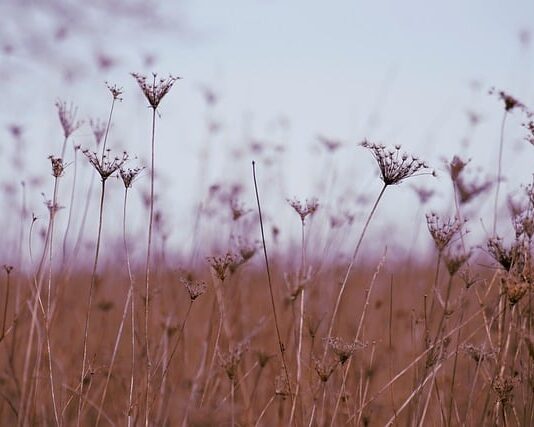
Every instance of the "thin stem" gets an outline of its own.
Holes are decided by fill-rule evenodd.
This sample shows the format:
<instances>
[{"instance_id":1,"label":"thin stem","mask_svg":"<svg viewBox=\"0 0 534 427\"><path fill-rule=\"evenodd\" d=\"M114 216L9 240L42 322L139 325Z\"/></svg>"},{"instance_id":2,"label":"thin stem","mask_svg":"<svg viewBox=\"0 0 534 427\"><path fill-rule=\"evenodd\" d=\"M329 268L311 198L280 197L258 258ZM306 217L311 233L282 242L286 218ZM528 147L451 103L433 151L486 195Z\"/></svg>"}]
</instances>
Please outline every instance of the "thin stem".
<instances>
[{"instance_id":1,"label":"thin stem","mask_svg":"<svg viewBox=\"0 0 534 427\"><path fill-rule=\"evenodd\" d=\"M10 293L10 271L6 270L7 277L6 290L4 306L3 318L2 325L2 329L0 337L0 341L4 338L5 334L5 329L7 318L7 312L8 304Z\"/></svg>"},{"instance_id":2,"label":"thin stem","mask_svg":"<svg viewBox=\"0 0 534 427\"><path fill-rule=\"evenodd\" d=\"M348 282L348 279L353 267L356 258L367 229L373 216L382 197L388 185L389 184L384 184L372 208L366 221L356 245L350 262L346 272L341 286L338 294L332 315L328 330L327 337L327 342L331 338L334 325L336 317L341 301L345 288ZM323 362L326 356L327 347L325 348L323 356Z\"/></svg>"},{"instance_id":3,"label":"thin stem","mask_svg":"<svg viewBox=\"0 0 534 427\"><path fill-rule=\"evenodd\" d=\"M285 357L285 348L281 338L281 336L274 298L274 296L271 277L265 239L261 208L256 177L255 166L255 161L252 161L253 177L256 197L258 209L264 256L266 267L270 297L273 313L279 348L285 373L291 399L293 403L293 397L288 369Z\"/></svg>"},{"instance_id":4,"label":"thin stem","mask_svg":"<svg viewBox=\"0 0 534 427\"><path fill-rule=\"evenodd\" d=\"M63 244L62 249L63 250L62 257L63 266L66 262L67 244L67 240L70 228L74 203L74 199L76 191L77 171L77 157L78 159L77 152L78 152L77 148L74 148L74 165L73 182L70 200L69 211L67 223L63 240Z\"/></svg>"},{"instance_id":5,"label":"thin stem","mask_svg":"<svg viewBox=\"0 0 534 427\"><path fill-rule=\"evenodd\" d=\"M80 425L83 406L83 392L87 359L87 345L90 322L90 318L92 306L93 294L96 281L96 276L102 231L105 188L105 180L102 181L99 215L99 221L95 255L88 298L88 304L85 324L83 346L83 355L82 368L80 382L80 397L78 406L77 425Z\"/></svg>"},{"instance_id":6,"label":"thin stem","mask_svg":"<svg viewBox=\"0 0 534 427\"><path fill-rule=\"evenodd\" d=\"M149 402L150 380L151 361L149 343L149 334L148 330L149 324L150 283L150 263L152 236L154 205L154 189L155 167L155 131L156 111L153 107L152 116L151 147L150 196L150 202L148 238L145 277L145 332L146 362L146 372L145 409L145 426L148 427L149 423Z\"/></svg>"},{"instance_id":7,"label":"thin stem","mask_svg":"<svg viewBox=\"0 0 534 427\"><path fill-rule=\"evenodd\" d=\"M498 164L497 175L496 189L494 207L493 237L496 235L496 231L498 208L498 202L500 189L500 185L502 177L502 159L503 155L504 135L505 123L508 111L505 109L502 120L501 125L500 135L499 150Z\"/></svg>"}]
</instances>

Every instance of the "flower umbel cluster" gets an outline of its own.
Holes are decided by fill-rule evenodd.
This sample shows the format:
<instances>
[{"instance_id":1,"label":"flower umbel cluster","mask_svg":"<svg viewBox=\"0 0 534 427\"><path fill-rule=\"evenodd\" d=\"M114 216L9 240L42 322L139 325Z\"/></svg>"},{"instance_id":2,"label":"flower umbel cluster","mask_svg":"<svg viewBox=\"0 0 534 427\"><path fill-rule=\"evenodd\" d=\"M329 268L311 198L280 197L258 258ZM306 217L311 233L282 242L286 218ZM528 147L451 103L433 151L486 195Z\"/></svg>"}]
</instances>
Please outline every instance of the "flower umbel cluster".
<instances>
[{"instance_id":1,"label":"flower umbel cluster","mask_svg":"<svg viewBox=\"0 0 534 427\"><path fill-rule=\"evenodd\" d=\"M154 110L158 108L159 104L163 98L170 90L174 84L180 77L169 76L169 77L165 79L161 78L157 79L157 74L153 73L153 81L149 83L147 77L133 72L132 75L137 82L143 93L147 99L150 105Z\"/></svg>"},{"instance_id":2,"label":"flower umbel cluster","mask_svg":"<svg viewBox=\"0 0 534 427\"><path fill-rule=\"evenodd\" d=\"M287 201L293 209L297 212L300 217L302 222L304 222L306 217L314 214L319 206L318 200L315 198L310 199L306 199L304 203L302 203L295 198Z\"/></svg>"},{"instance_id":3,"label":"flower umbel cluster","mask_svg":"<svg viewBox=\"0 0 534 427\"><path fill-rule=\"evenodd\" d=\"M124 184L125 188L131 188L133 183L139 174L144 168L142 167L136 167L132 169L131 168L125 169L127 168L120 167L119 169L119 173L122 180Z\"/></svg>"},{"instance_id":4,"label":"flower umbel cluster","mask_svg":"<svg viewBox=\"0 0 534 427\"><path fill-rule=\"evenodd\" d=\"M427 226L430 233L439 252L441 252L448 246L455 234L461 230L462 224L457 218L449 219L446 221L441 220L437 214L432 212L426 215Z\"/></svg>"},{"instance_id":5,"label":"flower umbel cluster","mask_svg":"<svg viewBox=\"0 0 534 427\"><path fill-rule=\"evenodd\" d=\"M56 178L58 178L62 176L64 172L64 167L63 159L59 157L55 157L51 155L49 158L51 160L52 170L52 175Z\"/></svg>"},{"instance_id":6,"label":"flower umbel cluster","mask_svg":"<svg viewBox=\"0 0 534 427\"><path fill-rule=\"evenodd\" d=\"M107 180L111 175L121 168L121 167L128 159L128 154L124 151L121 157L117 156L113 158L111 158L109 149L107 149L105 154L100 158L95 152L86 149L82 151L100 175L102 180L103 181Z\"/></svg>"},{"instance_id":7,"label":"flower umbel cluster","mask_svg":"<svg viewBox=\"0 0 534 427\"><path fill-rule=\"evenodd\" d=\"M60 122L64 132L64 137L67 138L83 124L83 121L77 121L76 118L77 112L77 108L71 103L68 107L65 101L61 101L57 100L55 104L58 110L58 114Z\"/></svg>"},{"instance_id":8,"label":"flower umbel cluster","mask_svg":"<svg viewBox=\"0 0 534 427\"><path fill-rule=\"evenodd\" d=\"M417 158L406 153L401 153L400 149L400 145L396 145L394 149L386 148L384 145L371 143L366 140L359 145L370 150L375 158L379 167L381 178L386 186L391 185L398 184L405 179L415 175L419 172L429 168L425 162Z\"/></svg>"}]
</instances>

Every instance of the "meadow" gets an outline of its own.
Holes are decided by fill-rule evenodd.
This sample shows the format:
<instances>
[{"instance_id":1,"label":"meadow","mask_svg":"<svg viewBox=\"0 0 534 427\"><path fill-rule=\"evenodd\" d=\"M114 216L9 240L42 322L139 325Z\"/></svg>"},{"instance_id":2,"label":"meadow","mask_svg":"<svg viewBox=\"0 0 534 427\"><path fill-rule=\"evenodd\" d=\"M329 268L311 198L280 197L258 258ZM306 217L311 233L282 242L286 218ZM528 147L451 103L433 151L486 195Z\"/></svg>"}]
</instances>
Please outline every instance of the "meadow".
<instances>
[{"instance_id":1,"label":"meadow","mask_svg":"<svg viewBox=\"0 0 534 427\"><path fill-rule=\"evenodd\" d=\"M444 213L431 210L433 193L413 184L435 179L435 167L397 145L368 140L351 142L368 160L368 169L375 172L379 190L358 217L342 210L322 216L322 197L285 200L296 239L283 250L275 250L279 232L264 194L269 184L262 172L263 163L250 159L250 180L238 186L212 185L188 232L193 242L190 250L176 252L166 244L172 230L164 225L158 203L158 146L167 142L158 138L159 108L180 81L176 77L132 75L148 106L146 118L152 132L145 137L151 153L146 166L136 166L135 153L112 151L113 116L123 97L122 88L108 83L109 101L107 120L81 123L75 107L59 100L56 106L63 142L47 161L51 171L42 180L52 190L50 199L45 197L46 222L27 209L26 198L38 198L22 185L11 188L15 202L3 209L15 240L5 239L2 250L6 258L0 281L0 425L288 426L395 425L429 426L484 425L534 426L534 361L532 241L534 236L534 183L524 183L511 199L501 188L511 162L503 162L506 140L506 119L513 114L522 118L525 144L534 144L534 126L530 110L513 96L496 90L490 95L502 108L503 117L492 180L478 181L465 172L471 165L460 153L447 161L445 174L452 203ZM391 193L416 190L421 236L403 238L404 247L389 244L387 234L371 240L373 225L382 214L380 206ZM491 201L485 235L470 236L466 210L484 198ZM131 198L140 182L147 184L142 204L143 234L131 232ZM83 127L91 130L94 141L90 148L72 144L72 136ZM82 166L92 168L94 177L88 188L76 180ZM326 153L337 151L341 142L320 136L319 143ZM203 216L224 218L224 224L209 228ZM12 138L20 138L20 128L10 128ZM113 233L102 225L108 221L114 224ZM210 236L219 243L211 246L204 242ZM251 189L245 201L242 186ZM403 230L402 222L392 230Z\"/></svg>"}]
</instances>

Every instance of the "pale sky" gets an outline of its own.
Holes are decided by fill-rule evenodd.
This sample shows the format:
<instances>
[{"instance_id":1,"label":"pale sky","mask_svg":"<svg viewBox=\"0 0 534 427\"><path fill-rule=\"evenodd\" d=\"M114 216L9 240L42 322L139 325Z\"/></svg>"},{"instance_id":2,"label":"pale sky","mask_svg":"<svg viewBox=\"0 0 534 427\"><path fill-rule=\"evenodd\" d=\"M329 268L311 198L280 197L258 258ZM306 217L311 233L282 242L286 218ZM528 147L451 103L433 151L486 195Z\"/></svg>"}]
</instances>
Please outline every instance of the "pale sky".
<instances>
[{"instance_id":1,"label":"pale sky","mask_svg":"<svg viewBox=\"0 0 534 427\"><path fill-rule=\"evenodd\" d=\"M355 144L365 138L391 145L398 144L428 160L439 172L443 170L442 158L450 159L454 153L472 159L472 169L480 168L482 176L494 175L502 104L496 97L486 94L491 87L507 91L534 109L534 41L527 38L534 33L534 2L526 0L508 1L334 1L330 2L265 0L151 2L155 19L141 19L134 7L129 18L95 12L78 1L37 2L12 0L4 3L0 27L1 124L21 123L27 131L29 164L35 173L48 174L48 157L62 144L54 103L59 97L78 104L81 116L107 116L110 98L102 82L108 80L125 88L124 102L118 106L110 144L146 159L148 155L149 117L145 103L129 72L154 72L183 76L161 105L158 127L158 164L165 208L174 223L182 224L193 202L203 198L210 184L224 180L241 183L250 191L250 162L254 156L243 148L252 138L285 148L285 153L277 158L274 169L258 163L265 180L273 178L265 192L273 213L284 210L286 197L313 197L322 183L336 173L336 193L351 192L372 197L380 186L371 156ZM508 122L504 167L509 179L504 186L506 193L529 181L534 166L534 148L521 141L523 116L514 113ZM409 206L417 201L406 187L384 203L383 221L387 222L389 206L408 205L399 214L412 219ZM205 120L208 115L223 126L209 146L209 163L198 161L206 141ZM315 138L320 134L342 140L346 145L328 161ZM11 181L9 135L4 131L1 135L0 162L8 162L0 179ZM443 200L432 205L439 209L450 201L450 187L444 174L427 185L440 191ZM207 113L200 87L210 87L220 98L212 113ZM43 210L39 191L50 193L49 181L31 197L35 209ZM473 134L469 134L468 110L482 117ZM113 67L101 69L94 62L103 53L113 61ZM74 137L82 146L92 144L86 127ZM176 227L176 242L187 237L183 228ZM469 135L472 143L466 149L460 142ZM243 152L240 158L228 153ZM244 204L253 207L253 198ZM127 4L123 0L108 3ZM55 5L52 14L47 5Z\"/></svg>"}]
</instances>

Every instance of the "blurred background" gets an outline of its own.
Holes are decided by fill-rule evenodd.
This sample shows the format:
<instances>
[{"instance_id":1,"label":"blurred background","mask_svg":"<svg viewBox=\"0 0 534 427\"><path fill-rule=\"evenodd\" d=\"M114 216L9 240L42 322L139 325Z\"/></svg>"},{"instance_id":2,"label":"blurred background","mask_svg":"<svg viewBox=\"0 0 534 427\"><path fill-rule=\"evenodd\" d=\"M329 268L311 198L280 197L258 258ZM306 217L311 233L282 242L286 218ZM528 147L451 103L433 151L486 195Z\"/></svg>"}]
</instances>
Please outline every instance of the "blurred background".
<instances>
[{"instance_id":1,"label":"blurred background","mask_svg":"<svg viewBox=\"0 0 534 427\"><path fill-rule=\"evenodd\" d=\"M495 184L501 122L505 106L491 88L508 93L534 109L533 60L534 2L527 0L508 2L489 0L435 2L419 1L334 1L325 6L324 2L264 0L215 2L111 0L87 2L72 0L4 0L0 5L0 179L2 187L4 242L20 242L20 229L27 233L34 213L41 234L46 227L47 210L43 202L51 198L53 185L48 155L59 155L64 140L54 104L59 99L77 106L77 117L86 122L69 140L66 175L74 173L74 145L94 149L94 138L88 124L90 118L107 119L112 98L104 82L124 88L123 101L116 106L108 145L114 152L129 151L132 167L150 163L150 109L130 73L182 76L160 105L157 126L157 208L162 243L184 254L196 252L203 256L226 248L235 234L231 224L233 202L247 211L255 208L250 161L257 161L259 184L272 242L282 249L299 241L299 221L286 199L317 197L321 208L313 219L310 246L323 247L336 221L344 222L343 234L351 245L381 185L372 155L356 144L366 138L392 146L396 144L428 161L438 177L415 177L388 191L370 233L382 251L381 237L388 236L388 245L414 248L416 239L431 240L420 232L426 212L434 210L444 215L454 215L453 191L446 167L455 154L468 161L467 172L475 185ZM513 110L506 121L502 193L502 235L513 232L505 216L507 195L521 192L520 185L532 182L534 149L525 139L525 113ZM475 243L486 235L493 207L494 193L491 189L463 208ZM130 230L144 243L147 221L143 201L150 182L146 169L133 188L129 214ZM113 181L106 200L108 213L103 227L108 236L120 237L123 185ZM94 172L82 154L78 153L77 187L75 197L77 224ZM71 177L60 188L59 204L68 208L72 187ZM87 229L96 230L97 193L95 189ZM68 209L63 209L57 219L65 223ZM255 214L249 213L250 227L257 227ZM421 203L425 191L433 196Z\"/></svg>"}]
</instances>

